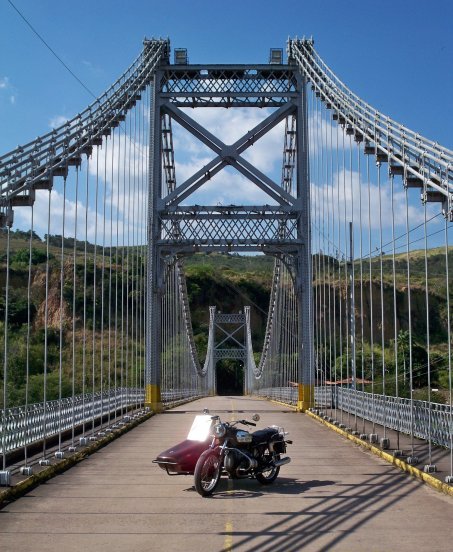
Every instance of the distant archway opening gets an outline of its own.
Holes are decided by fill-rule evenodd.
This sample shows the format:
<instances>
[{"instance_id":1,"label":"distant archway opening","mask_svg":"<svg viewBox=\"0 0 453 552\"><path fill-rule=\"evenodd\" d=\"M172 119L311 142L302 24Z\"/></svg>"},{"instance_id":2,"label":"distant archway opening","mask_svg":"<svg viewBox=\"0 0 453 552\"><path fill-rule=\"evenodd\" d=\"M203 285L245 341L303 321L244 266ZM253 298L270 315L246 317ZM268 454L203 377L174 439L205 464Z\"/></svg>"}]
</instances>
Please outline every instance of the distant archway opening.
<instances>
[{"instance_id":1,"label":"distant archway opening","mask_svg":"<svg viewBox=\"0 0 453 552\"><path fill-rule=\"evenodd\" d=\"M216 370L216 377L217 387L216 391L217 395L244 395L244 364L241 360L225 359L217 361Z\"/></svg>"}]
</instances>

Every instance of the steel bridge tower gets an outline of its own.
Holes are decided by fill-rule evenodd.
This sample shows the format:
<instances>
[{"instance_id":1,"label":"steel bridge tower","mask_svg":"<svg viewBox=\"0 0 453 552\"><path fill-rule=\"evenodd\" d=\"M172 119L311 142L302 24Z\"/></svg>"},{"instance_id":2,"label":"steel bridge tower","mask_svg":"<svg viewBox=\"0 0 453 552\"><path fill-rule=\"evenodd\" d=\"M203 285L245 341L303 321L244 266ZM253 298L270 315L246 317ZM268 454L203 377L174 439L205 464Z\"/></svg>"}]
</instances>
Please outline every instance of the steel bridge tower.
<instances>
[{"instance_id":1,"label":"steel bridge tower","mask_svg":"<svg viewBox=\"0 0 453 552\"><path fill-rule=\"evenodd\" d=\"M156 411L161 410L161 301L164 290L166 273L181 257L199 252L260 252L281 259L291 272L298 305L298 340L301 352L298 358L298 408L304 410L313 404L314 384L311 245L310 226L310 198L307 115L307 81L291 57L285 66L278 52L271 51L270 63L258 65L189 65L186 51L175 50L175 65L163 60L153 75L150 121L149 220L148 234L149 254L148 259L146 369L145 374L146 404ZM265 174L243 157L243 153L278 124L289 117L293 122L290 141L293 153L295 182L294 193ZM269 204L249 206L241 205L218 206L189 204L191 195L227 166L232 167L269 196ZM226 144L221 136L216 136L192 118L182 108L214 107L272 108L272 113L233 144ZM173 120L213 151L213 160L177 186L171 172L174 167L173 145L168 138Z\"/></svg>"}]
</instances>

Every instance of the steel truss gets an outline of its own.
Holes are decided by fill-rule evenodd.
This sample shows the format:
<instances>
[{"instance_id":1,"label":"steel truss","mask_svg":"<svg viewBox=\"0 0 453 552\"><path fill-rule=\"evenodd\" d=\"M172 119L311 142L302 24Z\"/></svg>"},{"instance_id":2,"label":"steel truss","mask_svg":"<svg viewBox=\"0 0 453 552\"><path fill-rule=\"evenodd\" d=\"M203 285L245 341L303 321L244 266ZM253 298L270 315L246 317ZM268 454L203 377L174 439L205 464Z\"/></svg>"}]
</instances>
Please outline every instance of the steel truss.
<instances>
[{"instance_id":1,"label":"steel truss","mask_svg":"<svg viewBox=\"0 0 453 552\"><path fill-rule=\"evenodd\" d=\"M52 189L54 177L66 177L70 166L80 166L82 162L82 155L90 156L94 146L101 146L104 137L109 136L114 128L118 127L125 119L128 111L133 108L141 98L141 94L149 84L157 67L168 59L170 49L169 40L144 40L144 50L124 73L111 87L84 110L63 125L40 137L0 157L0 227L13 224L13 207L30 206L34 203L36 190Z\"/></svg>"},{"instance_id":2,"label":"steel truss","mask_svg":"<svg viewBox=\"0 0 453 552\"><path fill-rule=\"evenodd\" d=\"M197 252L258 251L280 258L291 267L299 303L299 342L304 346L299 362L299 381L311 386L313 382L313 358L311 332L311 267L310 218L305 80L296 66L272 65L192 65L178 66L159 66L154 75L151 121L149 201L150 223L149 227L148 304L148 328L159 327L161 303L165 281L165 266L171 265L174 260ZM233 205L222 206L187 205L191 196L226 166L233 167L269 197L269 204L251 206ZM274 107L271 114L232 144L227 144L188 115L181 107L217 107ZM285 158L282 183L277 183L244 158L243 153L282 121L286 121L285 138ZM213 152L213 159L183 182L176 184L171 126L173 120ZM160 338L151 338L148 331L146 381L150 406L154 407L152 396L159 400L160 378ZM294 190L287 184L293 180L293 172L297 176Z\"/></svg>"},{"instance_id":3,"label":"steel truss","mask_svg":"<svg viewBox=\"0 0 453 552\"><path fill-rule=\"evenodd\" d=\"M346 128L346 134L353 135L356 142L365 142L364 153L375 156L377 163L389 163L389 174L402 175L405 188L419 188L422 202L441 202L443 215L453 222L453 152L437 143L427 139L398 123L375 109L356 95L336 76L315 51L313 40L288 40L288 52L289 62L294 62L310 83L312 88L328 109L332 111L332 118Z\"/></svg>"}]
</instances>

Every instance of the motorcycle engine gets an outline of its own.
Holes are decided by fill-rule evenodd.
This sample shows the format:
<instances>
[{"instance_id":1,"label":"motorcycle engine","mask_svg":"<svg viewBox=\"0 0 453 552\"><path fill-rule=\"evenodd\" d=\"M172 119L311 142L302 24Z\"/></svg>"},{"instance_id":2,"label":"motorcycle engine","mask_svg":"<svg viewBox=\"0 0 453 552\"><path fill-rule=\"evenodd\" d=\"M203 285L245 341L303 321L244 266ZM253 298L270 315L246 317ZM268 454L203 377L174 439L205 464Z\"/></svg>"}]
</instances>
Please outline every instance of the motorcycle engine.
<instances>
[{"instance_id":1,"label":"motorcycle engine","mask_svg":"<svg viewBox=\"0 0 453 552\"><path fill-rule=\"evenodd\" d=\"M250 466L250 461L243 455L233 450L231 450L226 453L224 460L224 467L230 477L240 477L241 473L237 470L248 470ZM252 463L254 461L251 459Z\"/></svg>"}]
</instances>

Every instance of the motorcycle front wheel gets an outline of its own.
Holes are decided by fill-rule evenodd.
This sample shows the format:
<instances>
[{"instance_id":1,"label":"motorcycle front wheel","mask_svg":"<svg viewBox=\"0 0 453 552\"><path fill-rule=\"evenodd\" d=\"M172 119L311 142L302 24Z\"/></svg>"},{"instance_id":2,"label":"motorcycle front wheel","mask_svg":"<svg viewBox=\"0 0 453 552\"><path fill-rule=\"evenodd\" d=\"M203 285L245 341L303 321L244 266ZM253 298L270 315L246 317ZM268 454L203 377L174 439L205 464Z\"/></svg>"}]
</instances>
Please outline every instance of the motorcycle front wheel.
<instances>
[{"instance_id":1,"label":"motorcycle front wheel","mask_svg":"<svg viewBox=\"0 0 453 552\"><path fill-rule=\"evenodd\" d=\"M269 468L265 469L260 472L255 474L255 476L259 483L264 485L268 485L274 482L278 475L281 467L271 465L272 455L267 448L263 456L263 461L265 465L269 465ZM277 459L281 458L277 454Z\"/></svg>"},{"instance_id":2,"label":"motorcycle front wheel","mask_svg":"<svg viewBox=\"0 0 453 552\"><path fill-rule=\"evenodd\" d=\"M210 449L208 449L202 453L197 462L194 473L195 490L202 496L205 497L212 495L220 479L221 473L221 459L218 453Z\"/></svg>"}]
</instances>

